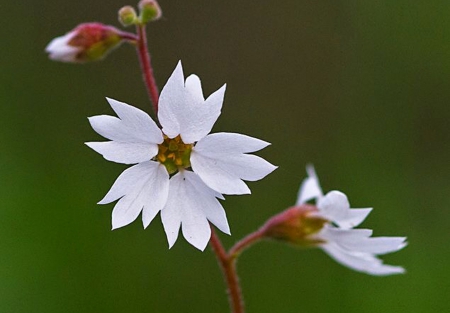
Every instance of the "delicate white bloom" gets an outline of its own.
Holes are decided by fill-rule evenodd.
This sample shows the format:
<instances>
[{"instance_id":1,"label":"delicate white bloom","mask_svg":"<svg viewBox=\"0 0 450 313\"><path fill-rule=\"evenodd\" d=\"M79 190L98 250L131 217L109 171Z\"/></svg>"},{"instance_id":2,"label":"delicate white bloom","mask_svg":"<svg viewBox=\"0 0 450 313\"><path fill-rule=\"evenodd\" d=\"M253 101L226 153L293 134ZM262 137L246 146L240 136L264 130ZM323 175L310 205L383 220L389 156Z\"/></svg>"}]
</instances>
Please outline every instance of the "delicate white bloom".
<instances>
[{"instance_id":1,"label":"delicate white bloom","mask_svg":"<svg viewBox=\"0 0 450 313\"><path fill-rule=\"evenodd\" d=\"M324 242L320 246L323 250L338 262L345 266L358 271L373 275L386 275L404 273L404 268L398 266L384 265L377 255L381 255L400 250L406 246L405 237L377 237L371 238L372 230L366 229L352 229L362 223L373 208L355 209L351 209L346 195L339 191L332 191L324 195L321 189L317 176L313 167L309 166L307 170L309 177L304 180L300 188L297 202L297 206L315 198L318 211L316 215L329 221L319 232L313 235L314 238Z\"/></svg>"},{"instance_id":2,"label":"delicate white bloom","mask_svg":"<svg viewBox=\"0 0 450 313\"><path fill-rule=\"evenodd\" d=\"M72 31L62 36L53 39L47 46L44 50L49 54L49 58L53 60L65 62L77 62L77 55L83 50L82 47L78 47L68 44L73 38L76 34L76 31Z\"/></svg>"},{"instance_id":3,"label":"delicate white bloom","mask_svg":"<svg viewBox=\"0 0 450 313\"><path fill-rule=\"evenodd\" d=\"M267 142L244 135L232 133L209 133L220 114L225 90L225 85L204 100L200 79L194 74L185 79L180 61L160 94L158 117L162 127L162 131L148 114L127 104L111 99L107 100L119 118L104 115L88 118L95 132L112 141L100 142L90 142L86 144L109 161L126 164L136 164L124 171L118 178L108 193L99 203L104 204L118 200L112 214L112 225L114 229L127 225L136 219L141 212L144 228L148 226L159 211L170 247L176 242L181 225L183 235L187 241L200 250L204 250L210 238L211 233L209 222L218 227L223 233L231 234L225 212L217 198L223 199L222 194L249 194L250 190L242 180L256 181L261 179L277 168L258 156L246 154L260 150L269 145Z\"/></svg>"}]
</instances>

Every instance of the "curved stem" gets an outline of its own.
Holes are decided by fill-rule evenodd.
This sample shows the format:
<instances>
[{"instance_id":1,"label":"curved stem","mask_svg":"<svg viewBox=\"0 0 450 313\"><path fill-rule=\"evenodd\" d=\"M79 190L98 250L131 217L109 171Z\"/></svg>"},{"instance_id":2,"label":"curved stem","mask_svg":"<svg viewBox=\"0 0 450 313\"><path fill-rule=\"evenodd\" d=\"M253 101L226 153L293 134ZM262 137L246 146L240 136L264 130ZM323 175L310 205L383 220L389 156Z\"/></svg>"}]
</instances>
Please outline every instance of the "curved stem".
<instances>
[{"instance_id":1,"label":"curved stem","mask_svg":"<svg viewBox=\"0 0 450 313\"><path fill-rule=\"evenodd\" d=\"M248 235L236 243L229 251L229 257L234 259L238 257L238 256L242 251L250 246L254 243L262 239L264 235L263 230L260 229Z\"/></svg>"},{"instance_id":2,"label":"curved stem","mask_svg":"<svg viewBox=\"0 0 450 313\"><path fill-rule=\"evenodd\" d=\"M216 255L222 270L225 279L227 284L230 305L233 313L244 313L244 307L239 281L236 270L236 265L235 258L231 258L227 253L222 244L215 231L211 225L211 239L210 241L212 248Z\"/></svg>"},{"instance_id":3,"label":"curved stem","mask_svg":"<svg viewBox=\"0 0 450 313\"><path fill-rule=\"evenodd\" d=\"M138 37L137 43L136 47L145 83L149 97L152 103L155 114L157 114L158 110L158 105L159 93L155 78L154 79L153 69L151 63L150 55L148 51L146 33L145 25L136 25Z\"/></svg>"}]
</instances>

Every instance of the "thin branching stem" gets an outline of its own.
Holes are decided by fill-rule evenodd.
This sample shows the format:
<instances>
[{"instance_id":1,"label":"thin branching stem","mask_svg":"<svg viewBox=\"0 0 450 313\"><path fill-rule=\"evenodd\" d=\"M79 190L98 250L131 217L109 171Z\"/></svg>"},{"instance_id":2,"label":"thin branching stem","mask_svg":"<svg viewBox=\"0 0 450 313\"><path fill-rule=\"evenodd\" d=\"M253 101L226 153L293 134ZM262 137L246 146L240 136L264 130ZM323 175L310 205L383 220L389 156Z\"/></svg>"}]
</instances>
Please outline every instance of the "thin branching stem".
<instances>
[{"instance_id":1,"label":"thin branching stem","mask_svg":"<svg viewBox=\"0 0 450 313\"><path fill-rule=\"evenodd\" d=\"M151 60L150 55L148 50L146 32L145 25L138 24L136 25L138 38L136 47L142 71L144 80L149 97L152 103L155 114L159 113L158 112L158 107L159 93L155 78L154 79L153 69L151 64Z\"/></svg>"}]
</instances>

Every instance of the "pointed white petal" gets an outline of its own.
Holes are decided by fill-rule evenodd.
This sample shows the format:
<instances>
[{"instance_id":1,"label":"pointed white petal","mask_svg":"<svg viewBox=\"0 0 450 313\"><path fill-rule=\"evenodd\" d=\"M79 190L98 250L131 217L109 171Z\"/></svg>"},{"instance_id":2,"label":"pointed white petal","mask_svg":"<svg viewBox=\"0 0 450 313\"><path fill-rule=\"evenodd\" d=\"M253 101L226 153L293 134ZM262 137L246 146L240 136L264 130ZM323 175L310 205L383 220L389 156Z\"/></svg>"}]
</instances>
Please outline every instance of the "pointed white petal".
<instances>
[{"instance_id":1,"label":"pointed white petal","mask_svg":"<svg viewBox=\"0 0 450 313\"><path fill-rule=\"evenodd\" d=\"M98 204L105 204L110 203L117 200L127 194L131 193L133 189L140 188L144 184L146 180L152 173L151 169L152 165L148 169L146 163L142 163L130 167L121 173L105 196ZM159 164L154 162L148 162L153 164L154 163Z\"/></svg>"},{"instance_id":2,"label":"pointed white petal","mask_svg":"<svg viewBox=\"0 0 450 313\"><path fill-rule=\"evenodd\" d=\"M201 82L198 76L194 74L192 74L187 78L185 83L185 87L187 91L190 94L194 101L198 102L202 102L205 100L203 96L203 90L202 92Z\"/></svg>"},{"instance_id":3,"label":"pointed white petal","mask_svg":"<svg viewBox=\"0 0 450 313\"><path fill-rule=\"evenodd\" d=\"M209 187L223 194L247 194L251 192L242 180L256 181L261 179L273 171L277 168L258 156L244 154L225 157L221 159L217 159L204 156L196 152L194 148L191 154L191 165L193 169Z\"/></svg>"},{"instance_id":4,"label":"pointed white petal","mask_svg":"<svg viewBox=\"0 0 450 313\"><path fill-rule=\"evenodd\" d=\"M171 199L176 195L174 189L175 188L171 188L172 183L170 181L169 186L169 194L167 203L161 211L161 217L164 229L167 237L168 243L170 249L174 245L178 237L179 231L181 224L182 217L183 211L183 207L178 206L174 203L176 199Z\"/></svg>"},{"instance_id":5,"label":"pointed white petal","mask_svg":"<svg viewBox=\"0 0 450 313\"><path fill-rule=\"evenodd\" d=\"M333 242L345 249L350 251L377 254L384 254L398 251L406 246L405 237L379 237L369 238L373 231L365 229L348 229L348 230L331 227L326 227L319 233L318 237L325 239L326 241Z\"/></svg>"},{"instance_id":6,"label":"pointed white petal","mask_svg":"<svg viewBox=\"0 0 450 313\"><path fill-rule=\"evenodd\" d=\"M181 129L180 134L184 142L191 143L198 141L211 132L213 126L220 115L226 87L226 83L223 86L213 93L203 102L199 103L195 103L193 98L188 102L192 102L188 109L184 110L185 112L181 112L179 113L191 117L191 119L185 123Z\"/></svg>"},{"instance_id":7,"label":"pointed white petal","mask_svg":"<svg viewBox=\"0 0 450 313\"><path fill-rule=\"evenodd\" d=\"M346 214L338 221L336 221L336 224L340 227L344 229L350 229L356 227L362 223L370 213L372 210L372 208L366 208L364 209L351 209L347 210Z\"/></svg>"},{"instance_id":8,"label":"pointed white petal","mask_svg":"<svg viewBox=\"0 0 450 313\"><path fill-rule=\"evenodd\" d=\"M373 231L369 229L348 229L350 230L338 228L327 225L325 227L320 231L319 236L325 240L335 242L340 245L344 243L357 242L361 241L363 239L367 239L372 235Z\"/></svg>"},{"instance_id":9,"label":"pointed white petal","mask_svg":"<svg viewBox=\"0 0 450 313\"><path fill-rule=\"evenodd\" d=\"M112 215L112 225L114 229L127 225L135 220L144 207L143 219L144 227L147 227L153 218L162 208L165 204L167 199L169 179L168 174L164 167L160 164L156 162L145 162L134 166L123 172L116 181L111 189L100 204L108 203L119 197L123 196L115 206Z\"/></svg>"},{"instance_id":10,"label":"pointed white petal","mask_svg":"<svg viewBox=\"0 0 450 313\"><path fill-rule=\"evenodd\" d=\"M160 95L159 102L158 118L163 128L164 133L171 138L173 138L180 134L180 122L176 113L179 108L186 105L184 102L185 95L184 84L184 76L181 61L179 61L174 71L169 78L166 84L163 88Z\"/></svg>"},{"instance_id":11,"label":"pointed white petal","mask_svg":"<svg viewBox=\"0 0 450 313\"><path fill-rule=\"evenodd\" d=\"M222 195L209 187L205 184L197 174L189 171L184 171L183 174L187 181L195 188L197 195L201 195L202 199L201 201L203 205L201 207L208 220L223 232L230 235L230 230L227 219L225 211L220 203L216 198L223 199Z\"/></svg>"},{"instance_id":12,"label":"pointed white petal","mask_svg":"<svg viewBox=\"0 0 450 313\"><path fill-rule=\"evenodd\" d=\"M239 177L229 170L227 164L221 160L209 158L197 153L196 154L194 149L191 154L191 165L193 169L209 187L223 194L251 194L250 190L244 182Z\"/></svg>"},{"instance_id":13,"label":"pointed white petal","mask_svg":"<svg viewBox=\"0 0 450 313\"><path fill-rule=\"evenodd\" d=\"M95 151L103 155L103 157L107 160L119 163L128 164L134 164L143 162L151 160L158 152L158 147L156 144L142 143L128 143L112 141L107 142L89 142L85 144Z\"/></svg>"},{"instance_id":14,"label":"pointed white petal","mask_svg":"<svg viewBox=\"0 0 450 313\"><path fill-rule=\"evenodd\" d=\"M224 210L214 195L214 192L204 185L202 181L194 173L187 171L182 171L170 179L170 188L168 201L161 214L164 226L169 242L169 247L173 245L178 235L179 228L181 223L183 235L187 241L197 248L203 251L210 239L210 228L208 219L224 232L229 233L229 229Z\"/></svg>"},{"instance_id":15,"label":"pointed white petal","mask_svg":"<svg viewBox=\"0 0 450 313\"><path fill-rule=\"evenodd\" d=\"M110 98L106 98L108 102L116 113L128 131L131 131L135 138L144 141L142 142L159 143L163 143L163 137L161 131L157 125L149 115L143 111L125 103Z\"/></svg>"},{"instance_id":16,"label":"pointed white petal","mask_svg":"<svg viewBox=\"0 0 450 313\"><path fill-rule=\"evenodd\" d=\"M152 161L152 166L154 166L152 175L146 183L145 187L143 190L143 196L144 198L143 203L144 205L142 213L142 219L144 228L147 228L159 211L161 211L167 202L169 191L169 175L165 167L160 164L155 166Z\"/></svg>"},{"instance_id":17,"label":"pointed white petal","mask_svg":"<svg viewBox=\"0 0 450 313\"><path fill-rule=\"evenodd\" d=\"M296 205L300 205L305 203L310 200L314 199L318 199L324 196L321 188L315 171L313 166L309 165L307 168L308 177L303 181L299 190Z\"/></svg>"},{"instance_id":18,"label":"pointed white petal","mask_svg":"<svg viewBox=\"0 0 450 313\"><path fill-rule=\"evenodd\" d=\"M370 254L366 253L360 253L348 251L337 245L333 243L329 243L322 245L322 249L339 263L352 269L358 271L373 275L377 275L379 276L395 274L404 273L404 268L397 266L383 265L381 260Z\"/></svg>"},{"instance_id":19,"label":"pointed white petal","mask_svg":"<svg viewBox=\"0 0 450 313\"><path fill-rule=\"evenodd\" d=\"M271 143L245 135L234 133L213 133L215 134L210 134L198 141L194 148L196 152L200 153L203 155L211 157L221 157L232 154L238 154L255 152L267 147Z\"/></svg>"},{"instance_id":20,"label":"pointed white petal","mask_svg":"<svg viewBox=\"0 0 450 313\"><path fill-rule=\"evenodd\" d=\"M163 139L161 131L153 120L144 112L136 108L121 102L111 99L107 99L111 106L120 118L106 115L96 116L89 118L89 122L95 131L104 137L108 139L121 142L136 143L150 143L157 144L161 143Z\"/></svg>"},{"instance_id":21,"label":"pointed white petal","mask_svg":"<svg viewBox=\"0 0 450 313\"><path fill-rule=\"evenodd\" d=\"M173 138L180 134L185 143L192 143L197 141L204 137L209 133L220 114L225 90L225 85L211 95L204 102L200 81L197 76L190 76L186 82L185 87L182 67L180 62L162 90L159 102L159 106L158 117L163 127L163 131L168 137Z\"/></svg>"}]
</instances>

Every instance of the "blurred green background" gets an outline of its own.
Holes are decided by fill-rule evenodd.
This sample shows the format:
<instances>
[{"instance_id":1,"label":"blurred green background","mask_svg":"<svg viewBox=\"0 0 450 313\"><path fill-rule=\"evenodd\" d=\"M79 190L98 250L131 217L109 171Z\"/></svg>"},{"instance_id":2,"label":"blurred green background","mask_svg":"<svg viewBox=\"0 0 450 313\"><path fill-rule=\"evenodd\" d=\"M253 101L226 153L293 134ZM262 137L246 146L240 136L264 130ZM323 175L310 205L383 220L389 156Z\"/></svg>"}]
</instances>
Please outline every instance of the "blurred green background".
<instances>
[{"instance_id":1,"label":"blurred green background","mask_svg":"<svg viewBox=\"0 0 450 313\"><path fill-rule=\"evenodd\" d=\"M187 73L199 74L207 96L226 81L228 85L223 112L213 131L230 131L248 134L273 143L259 154L281 168L262 181L249 184L254 196L228 196L224 202L233 236L221 236L228 247L276 213L293 204L299 184L305 176L305 164L313 161L325 190L337 189L346 192L353 206L376 208L362 226L374 229L375 235L407 235L410 245L403 251L384 257L386 263L406 266L408 274L383 278L357 273L341 266L318 250L300 250L269 242L258 244L242 256L238 265L248 312L450 312L449 224L450 96L450 2L442 0L348 1L275 1L161 0L165 18L149 26L149 42L158 83L162 87L180 58ZM158 216L145 232L139 220L128 227L110 232L112 205L96 205L125 166L108 162L82 143L101 139L89 126L86 116L111 113L105 95L151 111L132 46L123 46L102 62L80 66L49 61L43 50L48 42L84 21L98 21L118 26L115 13L122 5L137 4L119 0L37 1L31 2L0 0L2 15L0 62L0 199L0 312L129 312L229 312L221 274L209 247L202 254L181 238L170 251Z\"/></svg>"}]
</instances>

